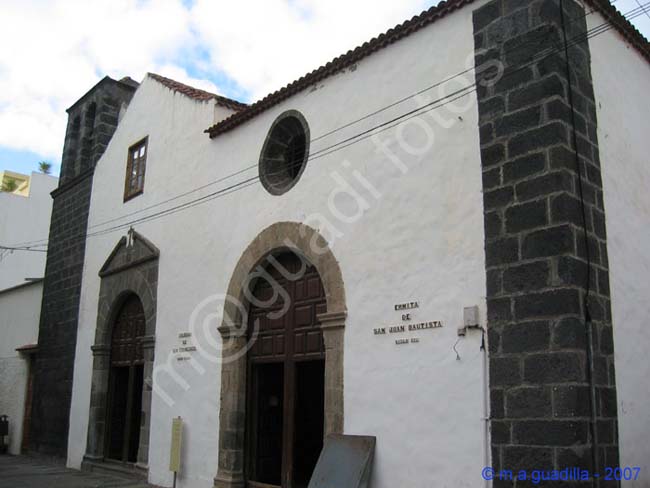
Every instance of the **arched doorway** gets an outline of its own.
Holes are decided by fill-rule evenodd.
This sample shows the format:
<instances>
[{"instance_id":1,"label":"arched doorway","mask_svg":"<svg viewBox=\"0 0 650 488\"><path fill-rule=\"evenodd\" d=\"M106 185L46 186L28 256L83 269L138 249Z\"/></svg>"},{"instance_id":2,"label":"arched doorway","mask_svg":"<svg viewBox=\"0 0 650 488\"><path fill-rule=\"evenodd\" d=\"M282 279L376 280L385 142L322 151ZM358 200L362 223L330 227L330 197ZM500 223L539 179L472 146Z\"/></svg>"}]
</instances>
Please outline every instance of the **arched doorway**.
<instances>
[{"instance_id":1,"label":"arched doorway","mask_svg":"<svg viewBox=\"0 0 650 488\"><path fill-rule=\"evenodd\" d=\"M318 314L317 318L324 345L325 388L324 393L324 435L343 433L344 423L343 375L344 335L346 315L345 289L340 267L325 238L315 229L298 222L278 222L262 230L245 249L233 269L226 294L232 299L225 301L222 322L218 329L223 339L221 370L221 385L219 423L219 452L216 475L214 481L214 488L243 488L251 484L248 468L251 457L249 450L250 428L247 421L249 409L247 405L250 378L248 354L240 354L250 346L247 336L247 323L242 305L249 304L248 295L251 274L256 274L283 251L290 251L303 257L318 271L327 304L325 312Z\"/></svg>"},{"instance_id":2,"label":"arched doorway","mask_svg":"<svg viewBox=\"0 0 650 488\"><path fill-rule=\"evenodd\" d=\"M126 416L119 423L109 412L115 398L109 394L112 385L117 382L123 386L125 381L118 382L115 374L132 374L128 370L132 365L133 383L129 397L128 378L126 398L131 398L132 406L128 409L133 419L132 427L139 418L139 434L131 429L127 438L122 431L123 440L138 435L137 462L131 467L143 471L148 470L148 462L152 395L151 382L155 352L155 342L159 251L154 244L131 228L127 236L121 237L104 263L99 273L101 281L98 299L95 339L91 349L93 357L86 451L82 465L83 470L92 470L108 458L133 459L134 441L128 447L126 456L114 449L112 453L108 450L110 429L109 424L113 419L115 424L126 425ZM134 345L132 361L121 362L116 351L124 344L118 344L120 334L114 332L118 321L123 323L136 321L135 327L122 326L129 330L135 330L135 336L125 342ZM144 388L139 388L140 366L143 366ZM113 438L114 445L120 445L117 439ZM138 390L143 394L137 398ZM138 401L142 407L137 409ZM118 371L113 368L125 368ZM127 318L121 319L122 314ZM144 337L142 330L144 323Z\"/></svg>"},{"instance_id":3,"label":"arched doorway","mask_svg":"<svg viewBox=\"0 0 650 488\"><path fill-rule=\"evenodd\" d=\"M117 314L112 328L110 358L109 388L108 392L106 445L104 451L107 458L124 462L133 463L137 462L140 433L142 398L144 371L143 339L145 335L145 313L140 299L134 294L130 294L126 298Z\"/></svg>"},{"instance_id":4,"label":"arched doorway","mask_svg":"<svg viewBox=\"0 0 650 488\"><path fill-rule=\"evenodd\" d=\"M325 350L318 315L325 312L327 307L323 285L315 267L305 263L291 251L275 256L265 269L266 273L252 284L248 319L247 338L253 341L247 357L248 380L247 397L247 430L246 467L248 484L251 488L279 486L286 488L306 488L323 445L324 413Z\"/></svg>"}]
</instances>

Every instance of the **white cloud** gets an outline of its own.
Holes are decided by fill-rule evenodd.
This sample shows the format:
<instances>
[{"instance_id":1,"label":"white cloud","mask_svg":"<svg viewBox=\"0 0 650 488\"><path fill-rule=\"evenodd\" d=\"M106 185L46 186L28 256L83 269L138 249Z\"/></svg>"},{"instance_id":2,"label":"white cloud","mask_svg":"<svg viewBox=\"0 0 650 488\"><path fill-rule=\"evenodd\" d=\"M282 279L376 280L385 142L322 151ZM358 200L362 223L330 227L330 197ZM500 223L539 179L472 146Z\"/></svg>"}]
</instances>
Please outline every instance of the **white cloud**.
<instances>
[{"instance_id":1,"label":"white cloud","mask_svg":"<svg viewBox=\"0 0 650 488\"><path fill-rule=\"evenodd\" d=\"M405 0L398 2L391 0L295 0L291 2L284 0L266 0L255 2L216 2L209 0L198 0L192 10L192 24L198 35L201 43L209 48L214 67L222 70L250 91L256 99L287 84L330 60L420 11L428 3L421 0Z\"/></svg>"},{"instance_id":2,"label":"white cloud","mask_svg":"<svg viewBox=\"0 0 650 488\"><path fill-rule=\"evenodd\" d=\"M191 7L179 0L2 0L0 38L0 146L29 150L54 160L60 159L67 118L65 110L106 74L114 78L128 76L140 81L147 71L153 71L185 83L225 95L214 82L197 79L197 71L218 82L224 74L256 99L286 84L426 8L433 0L252 0L246 1L218 0L196 0ZM635 0L621 0L616 4L623 12L638 5ZM643 28L650 25L646 17L635 20Z\"/></svg>"},{"instance_id":3,"label":"white cloud","mask_svg":"<svg viewBox=\"0 0 650 488\"><path fill-rule=\"evenodd\" d=\"M187 67L191 64L207 73L223 73L256 98L287 83L417 11L422 0L395 2L391 0L346 2L342 0L259 0L244 2L198 0L191 9L180 0L10 0L2 2L3 27L0 31L0 146L32 151L54 160L60 159L67 118L65 110L106 74L117 79L126 75L140 81L147 71L153 71L185 83L214 92L221 92L213 82L199 79L188 74ZM209 61L196 53L208 52Z\"/></svg>"},{"instance_id":4,"label":"white cloud","mask_svg":"<svg viewBox=\"0 0 650 488\"><path fill-rule=\"evenodd\" d=\"M0 145L18 149L27 149L54 159L60 158L67 119L65 109L71 105L104 75L120 78L127 75L139 80L148 71L155 71L192 41L189 27L189 13L179 0L155 0L144 2L129 0L77 1L58 0L54 1L24 1L2 2L3 27L0 32Z\"/></svg>"}]
</instances>

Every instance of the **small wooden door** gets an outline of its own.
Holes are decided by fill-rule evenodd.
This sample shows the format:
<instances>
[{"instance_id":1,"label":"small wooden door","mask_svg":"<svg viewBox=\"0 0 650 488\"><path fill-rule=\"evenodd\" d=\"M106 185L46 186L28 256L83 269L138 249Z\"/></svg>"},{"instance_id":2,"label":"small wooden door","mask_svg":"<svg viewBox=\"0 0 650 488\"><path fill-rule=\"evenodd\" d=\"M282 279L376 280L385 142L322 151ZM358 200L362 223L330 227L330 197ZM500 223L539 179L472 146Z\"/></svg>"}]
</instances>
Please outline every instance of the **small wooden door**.
<instances>
[{"instance_id":1,"label":"small wooden door","mask_svg":"<svg viewBox=\"0 0 650 488\"><path fill-rule=\"evenodd\" d=\"M142 304L137 296L131 295L126 299L117 316L113 328L111 343L111 364L109 384L107 430L105 452L107 458L132 463L137 461L139 443L144 359L142 345L142 338L145 334L145 318Z\"/></svg>"},{"instance_id":2,"label":"small wooden door","mask_svg":"<svg viewBox=\"0 0 650 488\"><path fill-rule=\"evenodd\" d=\"M268 487L299 488L306 487L322 447L324 416L324 365L325 353L322 332L316 316L326 310L326 298L318 272L313 266L304 267L302 261L294 253L285 253L276 257L266 269L268 276L259 278L254 286L248 320L249 338L256 338L248 354L247 448L246 452L248 487ZM274 287L280 287L284 292L279 294Z\"/></svg>"}]
</instances>

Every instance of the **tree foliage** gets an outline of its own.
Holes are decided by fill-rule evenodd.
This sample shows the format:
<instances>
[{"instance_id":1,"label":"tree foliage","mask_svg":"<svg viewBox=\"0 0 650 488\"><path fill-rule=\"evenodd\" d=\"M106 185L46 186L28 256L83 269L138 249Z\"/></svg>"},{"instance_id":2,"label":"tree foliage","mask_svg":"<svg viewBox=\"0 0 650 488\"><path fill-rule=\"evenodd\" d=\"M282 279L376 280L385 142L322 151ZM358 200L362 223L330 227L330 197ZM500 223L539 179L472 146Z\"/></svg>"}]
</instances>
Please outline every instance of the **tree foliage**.
<instances>
[{"instance_id":1,"label":"tree foliage","mask_svg":"<svg viewBox=\"0 0 650 488\"><path fill-rule=\"evenodd\" d=\"M51 172L51 163L45 161L41 161L38 163L39 171L45 174L50 174Z\"/></svg>"},{"instance_id":2,"label":"tree foliage","mask_svg":"<svg viewBox=\"0 0 650 488\"><path fill-rule=\"evenodd\" d=\"M18 186L18 185L16 181L12 179L5 179L2 183L1 191L8 192L12 192L16 190Z\"/></svg>"}]
</instances>

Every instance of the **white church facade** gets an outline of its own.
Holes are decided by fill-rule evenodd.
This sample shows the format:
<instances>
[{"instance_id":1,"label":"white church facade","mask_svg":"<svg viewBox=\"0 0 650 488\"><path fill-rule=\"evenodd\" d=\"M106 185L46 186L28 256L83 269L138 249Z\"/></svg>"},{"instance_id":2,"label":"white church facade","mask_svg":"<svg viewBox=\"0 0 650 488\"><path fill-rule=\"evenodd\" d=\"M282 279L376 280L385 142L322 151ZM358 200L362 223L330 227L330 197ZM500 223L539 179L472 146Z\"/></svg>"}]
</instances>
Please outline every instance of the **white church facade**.
<instances>
[{"instance_id":1,"label":"white church facade","mask_svg":"<svg viewBox=\"0 0 650 488\"><path fill-rule=\"evenodd\" d=\"M65 455L70 467L91 469L114 464L143 474L153 485L172 486L169 458L172 418L183 419L179 488L306 487L328 434L372 436L376 441L370 478L372 487L486 486L484 468L556 470L573 467L639 466L640 480L623 480L623 486L650 486L648 390L644 386L650 367L644 359L650 286L648 168L643 142L650 129L650 53L647 42L609 5L564 0L450 2L433 8L250 106L149 73L136 89L111 80L85 95L81 107L112 83L129 93L118 112L114 131L92 167L69 172L60 192L89 185ZM36 427L36 435L47 439L47 427ZM81 153L65 152L70 165Z\"/></svg>"}]
</instances>

